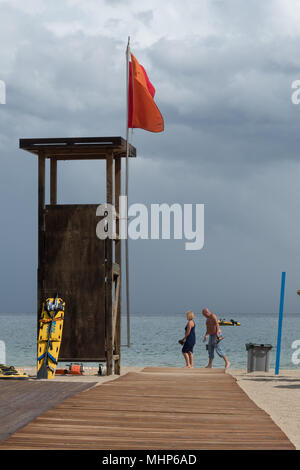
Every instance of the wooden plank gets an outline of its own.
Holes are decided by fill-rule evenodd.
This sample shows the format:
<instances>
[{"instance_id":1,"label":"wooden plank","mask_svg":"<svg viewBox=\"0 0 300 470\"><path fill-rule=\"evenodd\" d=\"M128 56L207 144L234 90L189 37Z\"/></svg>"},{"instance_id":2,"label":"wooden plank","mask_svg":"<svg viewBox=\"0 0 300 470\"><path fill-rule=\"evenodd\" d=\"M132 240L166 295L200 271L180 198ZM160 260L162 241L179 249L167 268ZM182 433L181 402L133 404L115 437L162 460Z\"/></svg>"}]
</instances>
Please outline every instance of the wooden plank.
<instances>
[{"instance_id":1,"label":"wooden plank","mask_svg":"<svg viewBox=\"0 0 300 470\"><path fill-rule=\"evenodd\" d=\"M84 146L83 145L77 146L76 145L72 146L53 146L45 147L44 150L45 154L50 156L52 155L56 157L62 156L66 156L71 155L69 156L84 155L86 156L91 155L99 155L101 154L106 155L107 153L111 153L111 146L101 145L101 147L94 145L95 146L90 145ZM122 151L122 147L117 146L117 150L120 152Z\"/></svg>"},{"instance_id":2,"label":"wooden plank","mask_svg":"<svg viewBox=\"0 0 300 470\"><path fill-rule=\"evenodd\" d=\"M64 145L87 144L109 144L118 146L125 145L126 141L121 137L111 136L109 137L66 137L60 138L62 137L56 138L26 138L20 139L20 148L26 148L31 145L44 145L42 146L49 145L60 144Z\"/></svg>"},{"instance_id":3,"label":"wooden plank","mask_svg":"<svg viewBox=\"0 0 300 470\"><path fill-rule=\"evenodd\" d=\"M57 160L53 157L50 162L50 204L53 205L57 204Z\"/></svg>"},{"instance_id":4,"label":"wooden plank","mask_svg":"<svg viewBox=\"0 0 300 470\"><path fill-rule=\"evenodd\" d=\"M75 155L80 155L83 159L91 153L91 158L105 158L106 152L115 152L115 156L120 157L126 157L126 141L121 137L75 137L73 138L46 138L24 139L20 139L19 144L20 148L32 153L37 154L40 152L44 152L46 156L64 156L64 159L68 159L79 158ZM130 144L130 157L136 157L136 149Z\"/></svg>"},{"instance_id":5,"label":"wooden plank","mask_svg":"<svg viewBox=\"0 0 300 470\"><path fill-rule=\"evenodd\" d=\"M294 449L292 444L285 435L266 413L255 405L238 385L231 375L214 370L209 373L202 369L193 369L187 374L181 369L174 369L167 373L161 373L157 367L157 372L130 373L120 378L71 397L46 412L12 436L1 445L0 449L107 449L111 450L140 449L178 449L182 450L195 449L225 449L249 450Z\"/></svg>"},{"instance_id":6,"label":"wooden plank","mask_svg":"<svg viewBox=\"0 0 300 470\"><path fill-rule=\"evenodd\" d=\"M207 369L205 368L201 369L193 368L195 369L183 368L181 373L192 374L210 374L210 376L214 376L215 374L219 374L224 375L224 369ZM147 367L143 369L143 372L156 373L166 374L167 373L178 373L178 368L172 367Z\"/></svg>"},{"instance_id":7,"label":"wooden plank","mask_svg":"<svg viewBox=\"0 0 300 470\"><path fill-rule=\"evenodd\" d=\"M39 324L39 320L42 309L42 305L43 301L42 296L43 283L44 269L44 260L45 238L45 169L45 154L41 151L38 157L38 257L37 280L37 337L38 339Z\"/></svg>"},{"instance_id":8,"label":"wooden plank","mask_svg":"<svg viewBox=\"0 0 300 470\"><path fill-rule=\"evenodd\" d=\"M114 340L115 346L115 352L119 355L119 359L115 361L115 374L121 374L121 317L122 313L121 308L122 297L121 299L122 283L122 242L119 237L120 233L120 221L119 217L120 213L120 203L119 199L121 195L122 188L121 171L121 159L115 159L115 207L117 215L116 226L116 232L118 237L115 241L115 261L118 267L119 273L117 281L116 304L116 311L115 334Z\"/></svg>"},{"instance_id":9,"label":"wooden plank","mask_svg":"<svg viewBox=\"0 0 300 470\"><path fill-rule=\"evenodd\" d=\"M0 381L0 420L1 424L0 433L0 441L6 439L17 430L25 425L41 414L74 394L92 387L95 383L68 383L45 381L34 381L29 380L25 381Z\"/></svg>"},{"instance_id":10,"label":"wooden plank","mask_svg":"<svg viewBox=\"0 0 300 470\"><path fill-rule=\"evenodd\" d=\"M107 375L111 375L113 372L113 355L114 351L113 336L113 254L112 227L109 227L109 232L108 237L105 241L106 245L106 282L105 286L106 292L105 294L106 298L106 330L105 335L106 341ZM106 200L107 204L113 205L114 201L113 168L113 157L111 153L107 155L106 164Z\"/></svg>"},{"instance_id":11,"label":"wooden plank","mask_svg":"<svg viewBox=\"0 0 300 470\"><path fill-rule=\"evenodd\" d=\"M108 149L103 149L96 152L87 152L87 153L83 151L78 153L76 152L72 153L66 152L61 153L53 151L53 149L45 150L45 154L46 158L50 159L54 158L58 161L62 161L95 160L106 160L106 156ZM125 158L126 154L122 151L119 151L116 155L120 158ZM134 157L134 155L130 155L130 157ZM36 154L35 150L33 153Z\"/></svg>"},{"instance_id":12,"label":"wooden plank","mask_svg":"<svg viewBox=\"0 0 300 470\"><path fill-rule=\"evenodd\" d=\"M115 341L117 338L116 330L118 319L119 300L120 290L120 276L118 275L114 281L115 285L115 298L112 310L113 321L112 328L113 336L112 341L112 343L115 347ZM119 361L120 357L118 353L117 352L118 358ZM120 349L118 348L114 348L116 351Z\"/></svg>"}]
</instances>

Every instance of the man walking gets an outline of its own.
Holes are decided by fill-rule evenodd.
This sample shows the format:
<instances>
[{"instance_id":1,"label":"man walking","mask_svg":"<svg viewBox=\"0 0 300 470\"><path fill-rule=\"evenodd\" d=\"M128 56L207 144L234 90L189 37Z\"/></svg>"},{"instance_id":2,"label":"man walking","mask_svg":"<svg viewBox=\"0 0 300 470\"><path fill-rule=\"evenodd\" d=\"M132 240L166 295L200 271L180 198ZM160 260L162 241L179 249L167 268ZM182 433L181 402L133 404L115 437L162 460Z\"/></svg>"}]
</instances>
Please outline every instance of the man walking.
<instances>
[{"instance_id":1,"label":"man walking","mask_svg":"<svg viewBox=\"0 0 300 470\"><path fill-rule=\"evenodd\" d=\"M225 370L229 368L230 364L220 345L220 329L217 316L211 312L206 308L201 311L203 315L206 319L206 333L204 339L206 341L209 335L208 350L209 360L208 364L205 368L212 368L212 365L214 357L214 350L216 350L217 354L224 360L225 364Z\"/></svg>"}]
</instances>

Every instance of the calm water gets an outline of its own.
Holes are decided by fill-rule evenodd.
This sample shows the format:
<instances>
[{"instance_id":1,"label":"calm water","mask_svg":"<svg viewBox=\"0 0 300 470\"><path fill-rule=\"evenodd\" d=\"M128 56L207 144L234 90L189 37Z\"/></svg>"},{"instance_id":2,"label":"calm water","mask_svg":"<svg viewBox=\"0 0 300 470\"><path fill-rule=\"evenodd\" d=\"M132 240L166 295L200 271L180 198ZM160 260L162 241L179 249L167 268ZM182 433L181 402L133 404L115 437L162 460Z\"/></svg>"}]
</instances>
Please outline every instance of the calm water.
<instances>
[{"instance_id":1,"label":"calm water","mask_svg":"<svg viewBox=\"0 0 300 470\"><path fill-rule=\"evenodd\" d=\"M131 339L132 343L130 348L122 347L122 365L127 366L184 366L184 361L181 352L181 348L177 341L184 336L184 328L186 323L185 316L181 314L167 315L146 315L140 314L131 316ZM222 342L222 347L227 354L234 368L247 368L247 353L244 345L249 342L273 344L273 348L271 352L271 365L272 369L275 364L278 319L276 314L241 314L234 319L241 322L241 326L237 327L222 326L222 331L225 338ZM4 341L6 346L6 363L19 366L35 365L36 340L36 322L34 314L0 314L0 340ZM300 339L300 314L286 314L284 318L281 355L281 368L299 369L300 365L293 365L292 360L292 342ZM197 315L195 320L196 326L195 366L205 366L207 362L207 353L205 349L205 345L202 341L205 330L205 324L203 316ZM126 324L124 320L123 325L123 344L126 344ZM223 361L216 355L215 366L223 366Z\"/></svg>"}]
</instances>

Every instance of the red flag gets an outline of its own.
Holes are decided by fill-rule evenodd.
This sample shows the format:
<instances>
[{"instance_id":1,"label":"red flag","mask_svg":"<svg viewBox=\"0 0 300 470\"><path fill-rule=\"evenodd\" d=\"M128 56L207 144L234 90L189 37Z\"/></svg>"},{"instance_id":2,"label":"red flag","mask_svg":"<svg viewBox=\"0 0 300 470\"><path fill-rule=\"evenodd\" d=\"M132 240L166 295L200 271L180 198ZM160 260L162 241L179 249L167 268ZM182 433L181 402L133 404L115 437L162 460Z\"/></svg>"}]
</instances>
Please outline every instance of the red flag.
<instances>
[{"instance_id":1,"label":"red flag","mask_svg":"<svg viewBox=\"0 0 300 470\"><path fill-rule=\"evenodd\" d=\"M138 62L135 57L131 53L131 61L129 64L129 87L128 94L129 92L128 109L128 128L139 128L153 132L162 132L164 129L164 120L159 110L154 101L155 89L149 79L145 70Z\"/></svg>"}]
</instances>

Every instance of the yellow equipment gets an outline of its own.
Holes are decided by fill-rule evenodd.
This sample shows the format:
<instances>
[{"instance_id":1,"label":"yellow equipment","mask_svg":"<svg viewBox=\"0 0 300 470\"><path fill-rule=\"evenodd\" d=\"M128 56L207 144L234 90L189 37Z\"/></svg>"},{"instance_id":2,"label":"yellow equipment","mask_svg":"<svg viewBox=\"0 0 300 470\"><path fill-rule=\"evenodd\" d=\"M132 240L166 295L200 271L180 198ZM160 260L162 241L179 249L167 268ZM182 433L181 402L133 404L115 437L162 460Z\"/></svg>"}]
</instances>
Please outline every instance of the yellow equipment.
<instances>
[{"instance_id":1,"label":"yellow equipment","mask_svg":"<svg viewBox=\"0 0 300 470\"><path fill-rule=\"evenodd\" d=\"M57 297L55 298L47 298L43 305L41 317L39 321L38 349L37 368L37 379L51 379L55 376L55 372L58 361L59 352L62 338L65 304L64 300Z\"/></svg>"},{"instance_id":2,"label":"yellow equipment","mask_svg":"<svg viewBox=\"0 0 300 470\"><path fill-rule=\"evenodd\" d=\"M221 320L218 320L219 325L224 326L240 326L240 322L235 321L231 319L230 321L227 321L223 319L219 319Z\"/></svg>"},{"instance_id":3,"label":"yellow equipment","mask_svg":"<svg viewBox=\"0 0 300 470\"><path fill-rule=\"evenodd\" d=\"M7 366L3 364L0 364L0 379L6 379L10 380L17 379L29 379L29 377L27 374L19 372L19 371L14 368L14 366Z\"/></svg>"}]
</instances>

